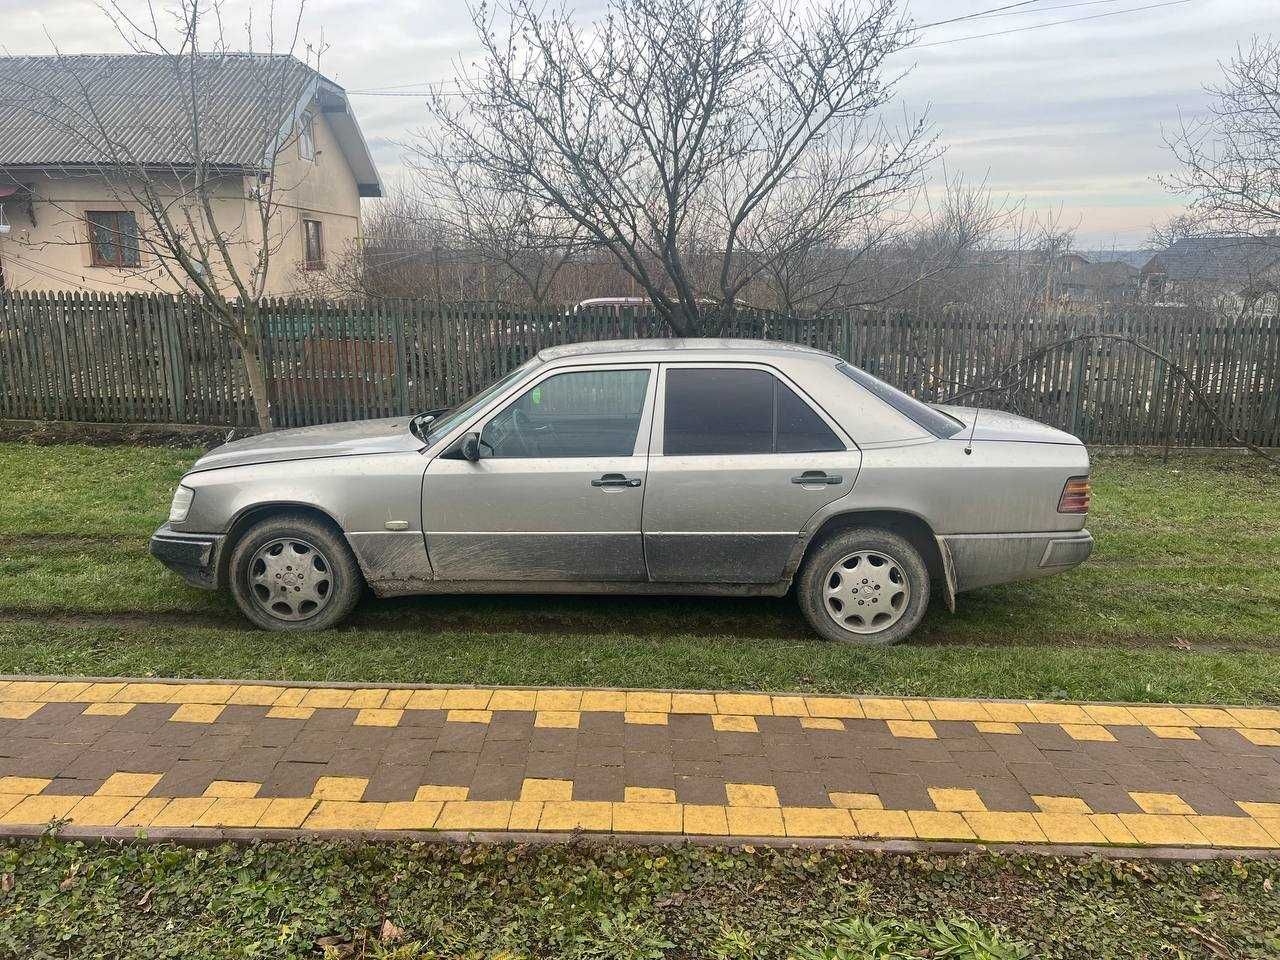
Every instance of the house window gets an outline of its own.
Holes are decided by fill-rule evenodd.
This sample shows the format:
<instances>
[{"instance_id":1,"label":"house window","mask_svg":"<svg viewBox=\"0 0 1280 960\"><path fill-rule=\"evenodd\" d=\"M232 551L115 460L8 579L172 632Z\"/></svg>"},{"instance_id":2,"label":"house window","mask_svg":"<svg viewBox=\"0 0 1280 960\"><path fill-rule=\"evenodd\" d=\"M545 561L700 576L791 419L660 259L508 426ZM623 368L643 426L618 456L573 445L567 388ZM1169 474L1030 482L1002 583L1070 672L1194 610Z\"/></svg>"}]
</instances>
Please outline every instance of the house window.
<instances>
[{"instance_id":1,"label":"house window","mask_svg":"<svg viewBox=\"0 0 1280 960\"><path fill-rule=\"evenodd\" d=\"M88 224L91 253L91 261L94 266L115 267L135 267L140 265L137 224L135 214L127 211L88 211L85 216Z\"/></svg>"},{"instance_id":2,"label":"house window","mask_svg":"<svg viewBox=\"0 0 1280 960\"><path fill-rule=\"evenodd\" d=\"M311 113L306 113L301 116L299 135L299 150L300 156L303 160L314 161L315 157L315 151L313 129L313 119Z\"/></svg>"},{"instance_id":3,"label":"house window","mask_svg":"<svg viewBox=\"0 0 1280 960\"><path fill-rule=\"evenodd\" d=\"M303 219L304 243L304 269L311 270L324 270L324 263L322 224L319 220Z\"/></svg>"}]
</instances>

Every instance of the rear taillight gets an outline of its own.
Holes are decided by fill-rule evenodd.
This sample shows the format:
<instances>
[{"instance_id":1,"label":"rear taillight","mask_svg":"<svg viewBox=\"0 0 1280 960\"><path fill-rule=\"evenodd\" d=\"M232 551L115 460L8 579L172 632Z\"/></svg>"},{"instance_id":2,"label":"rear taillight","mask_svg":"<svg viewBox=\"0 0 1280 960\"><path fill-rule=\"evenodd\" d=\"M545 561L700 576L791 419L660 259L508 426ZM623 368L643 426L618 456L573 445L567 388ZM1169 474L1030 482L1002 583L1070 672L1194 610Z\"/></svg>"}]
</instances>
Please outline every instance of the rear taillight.
<instances>
[{"instance_id":1,"label":"rear taillight","mask_svg":"<svg viewBox=\"0 0 1280 960\"><path fill-rule=\"evenodd\" d=\"M1083 514L1088 512L1091 498L1091 484L1088 476L1079 476L1068 479L1063 489L1058 506L1058 512Z\"/></svg>"}]
</instances>

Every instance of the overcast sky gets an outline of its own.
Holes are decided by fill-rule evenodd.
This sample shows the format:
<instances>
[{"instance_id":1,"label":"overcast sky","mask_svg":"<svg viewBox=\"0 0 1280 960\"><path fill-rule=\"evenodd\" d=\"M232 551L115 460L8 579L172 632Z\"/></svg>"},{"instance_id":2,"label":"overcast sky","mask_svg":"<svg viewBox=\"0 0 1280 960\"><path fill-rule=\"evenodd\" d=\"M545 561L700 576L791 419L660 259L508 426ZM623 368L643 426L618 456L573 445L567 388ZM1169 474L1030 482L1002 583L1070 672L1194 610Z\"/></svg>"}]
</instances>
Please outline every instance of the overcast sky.
<instances>
[{"instance_id":1,"label":"overcast sky","mask_svg":"<svg viewBox=\"0 0 1280 960\"><path fill-rule=\"evenodd\" d=\"M1143 246L1151 223L1175 213L1179 206L1152 179L1170 165L1160 132L1203 107L1203 86L1219 78L1218 62L1231 57L1237 44L1276 28L1280 0L1197 0L1152 6L1160 0L1041 0L1020 11L922 31L919 46L900 57L901 67L915 66L901 89L903 105L912 112L928 108L945 145L947 170L971 180L984 179L997 193L1026 198L1029 209L1058 211L1078 229L1079 246ZM313 0L307 6L305 36L326 43L323 71L351 91L397 88L449 78L477 52L464 4L457 0ZM51 53L50 36L64 52L116 52L124 49L93 4L84 0L0 0L0 45L7 54ZM402 142L423 120L422 102L416 97L352 95L357 114L386 177L395 178ZM914 0L908 9L919 24L1003 6L1013 0ZM585 23L602 7L601 0L570 1ZM956 39L1085 17L1092 19L977 39ZM243 0L227 0L227 22L243 20ZM1133 10L1103 18L1096 14Z\"/></svg>"}]
</instances>

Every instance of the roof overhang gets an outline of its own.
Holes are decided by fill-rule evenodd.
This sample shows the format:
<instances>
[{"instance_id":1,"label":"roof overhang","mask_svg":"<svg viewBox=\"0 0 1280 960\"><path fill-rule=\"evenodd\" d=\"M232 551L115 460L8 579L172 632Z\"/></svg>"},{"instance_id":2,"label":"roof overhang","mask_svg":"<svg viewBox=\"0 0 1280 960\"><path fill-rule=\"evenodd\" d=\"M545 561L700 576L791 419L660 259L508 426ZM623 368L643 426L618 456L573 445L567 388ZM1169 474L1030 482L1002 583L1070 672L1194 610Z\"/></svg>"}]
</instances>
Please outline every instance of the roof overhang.
<instances>
[{"instance_id":1,"label":"roof overhang","mask_svg":"<svg viewBox=\"0 0 1280 960\"><path fill-rule=\"evenodd\" d=\"M322 78L315 93L316 101L336 139L353 174L361 197L382 197L383 185L366 141L353 113L344 89Z\"/></svg>"}]
</instances>

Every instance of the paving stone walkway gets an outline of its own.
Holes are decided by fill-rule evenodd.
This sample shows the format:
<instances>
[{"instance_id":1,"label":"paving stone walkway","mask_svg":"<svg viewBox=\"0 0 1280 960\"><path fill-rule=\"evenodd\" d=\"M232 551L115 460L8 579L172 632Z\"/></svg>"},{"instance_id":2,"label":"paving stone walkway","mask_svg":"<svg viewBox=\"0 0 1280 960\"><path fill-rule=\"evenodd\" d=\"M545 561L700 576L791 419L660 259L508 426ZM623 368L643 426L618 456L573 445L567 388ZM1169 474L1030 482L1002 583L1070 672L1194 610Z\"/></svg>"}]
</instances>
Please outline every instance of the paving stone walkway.
<instances>
[{"instance_id":1,"label":"paving stone walkway","mask_svg":"<svg viewBox=\"0 0 1280 960\"><path fill-rule=\"evenodd\" d=\"M201 682L0 679L0 834L30 834L57 820L70 832L122 836L277 835L285 831L611 832L617 834L788 839L817 838L1166 847L1280 848L1280 709L1191 707L571 689L401 688Z\"/></svg>"}]
</instances>

